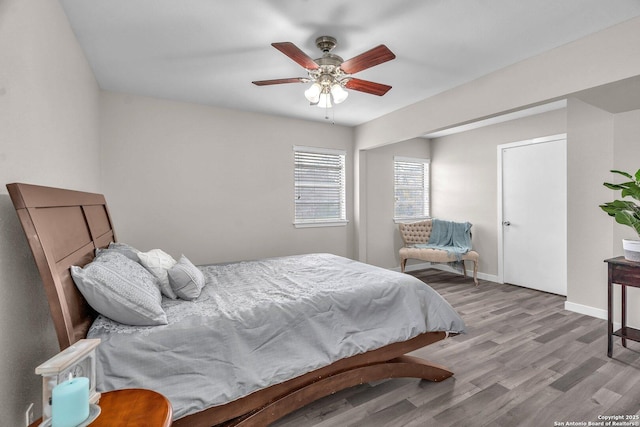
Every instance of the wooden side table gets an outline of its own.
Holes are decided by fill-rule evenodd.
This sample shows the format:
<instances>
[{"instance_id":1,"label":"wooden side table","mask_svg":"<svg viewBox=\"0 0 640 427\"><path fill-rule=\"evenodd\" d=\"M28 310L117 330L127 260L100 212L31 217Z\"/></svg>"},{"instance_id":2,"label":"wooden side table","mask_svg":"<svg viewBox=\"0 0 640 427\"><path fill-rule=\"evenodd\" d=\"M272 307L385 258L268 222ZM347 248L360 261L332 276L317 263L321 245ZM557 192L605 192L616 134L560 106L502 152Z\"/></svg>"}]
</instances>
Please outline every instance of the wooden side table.
<instances>
[{"instance_id":1,"label":"wooden side table","mask_svg":"<svg viewBox=\"0 0 640 427\"><path fill-rule=\"evenodd\" d=\"M93 427L170 427L172 423L172 407L167 398L161 394L150 390L140 389L124 389L102 393L99 403L101 412L97 419L89 425ZM41 422L40 418L28 427L38 427Z\"/></svg>"},{"instance_id":2,"label":"wooden side table","mask_svg":"<svg viewBox=\"0 0 640 427\"><path fill-rule=\"evenodd\" d=\"M621 256L605 260L608 264L608 349L607 353L608 357L612 357L613 343L613 335L618 336L622 338L622 343L623 347L627 348L627 339L640 342L640 330L626 326L626 312L627 286L640 288L640 263L626 260ZM614 332L613 329L613 285L617 284L621 286L621 328Z\"/></svg>"}]
</instances>

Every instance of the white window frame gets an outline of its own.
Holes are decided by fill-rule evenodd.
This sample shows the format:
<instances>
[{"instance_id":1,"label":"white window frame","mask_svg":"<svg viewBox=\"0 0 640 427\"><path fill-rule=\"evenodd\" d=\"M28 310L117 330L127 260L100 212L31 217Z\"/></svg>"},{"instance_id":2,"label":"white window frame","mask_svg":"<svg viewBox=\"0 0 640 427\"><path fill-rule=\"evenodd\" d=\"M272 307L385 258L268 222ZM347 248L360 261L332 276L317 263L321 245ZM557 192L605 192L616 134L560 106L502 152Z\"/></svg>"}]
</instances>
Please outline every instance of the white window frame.
<instances>
[{"instance_id":1,"label":"white window frame","mask_svg":"<svg viewBox=\"0 0 640 427\"><path fill-rule=\"evenodd\" d=\"M303 146L293 146L294 156L294 224L295 228L312 227L343 226L347 224L346 213L346 151L342 150ZM300 195L298 189L304 187L309 188L334 187L339 188L338 196L339 200L340 212L338 217L299 218L297 212L297 206ZM297 153L316 154L322 155L335 156L339 158L340 167L338 184L317 184L300 181L298 177Z\"/></svg>"},{"instance_id":2,"label":"white window frame","mask_svg":"<svg viewBox=\"0 0 640 427\"><path fill-rule=\"evenodd\" d=\"M394 156L394 160L393 164L394 170L394 222L399 222L416 221L426 219L430 217L430 159L408 157ZM397 162L421 164L423 166L423 181L422 185L423 195L423 211L421 215L409 216L401 216L397 215L398 207L398 199L397 192L398 186L396 177L397 175ZM418 188L416 187L404 187L407 188Z\"/></svg>"}]
</instances>

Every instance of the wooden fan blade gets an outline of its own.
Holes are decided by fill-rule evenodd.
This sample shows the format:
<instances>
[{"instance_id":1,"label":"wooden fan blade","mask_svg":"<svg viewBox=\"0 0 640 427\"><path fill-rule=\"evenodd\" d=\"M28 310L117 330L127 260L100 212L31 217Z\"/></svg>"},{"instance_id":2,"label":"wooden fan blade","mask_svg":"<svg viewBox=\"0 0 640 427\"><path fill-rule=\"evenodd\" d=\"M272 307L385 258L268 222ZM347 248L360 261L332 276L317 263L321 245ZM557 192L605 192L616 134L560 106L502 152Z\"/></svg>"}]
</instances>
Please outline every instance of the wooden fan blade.
<instances>
[{"instance_id":1,"label":"wooden fan blade","mask_svg":"<svg viewBox=\"0 0 640 427\"><path fill-rule=\"evenodd\" d=\"M278 84L293 83L303 83L308 81L308 79L298 77L298 78L273 79L271 80L253 81L252 83L259 86L272 85Z\"/></svg>"},{"instance_id":2,"label":"wooden fan blade","mask_svg":"<svg viewBox=\"0 0 640 427\"><path fill-rule=\"evenodd\" d=\"M380 45L372 49L361 54L342 63L340 67L346 74L353 74L368 68L375 66L393 59L396 57L385 45Z\"/></svg>"},{"instance_id":3,"label":"wooden fan blade","mask_svg":"<svg viewBox=\"0 0 640 427\"><path fill-rule=\"evenodd\" d=\"M290 42L282 42L278 43L273 43L271 45L280 51L297 63L306 69L310 70L314 70L319 68L319 66L314 60L301 50L297 46Z\"/></svg>"},{"instance_id":4,"label":"wooden fan blade","mask_svg":"<svg viewBox=\"0 0 640 427\"><path fill-rule=\"evenodd\" d=\"M392 86L382 84L360 79L355 78L351 78L345 85L346 88L375 95L381 96L387 93L392 87Z\"/></svg>"}]
</instances>

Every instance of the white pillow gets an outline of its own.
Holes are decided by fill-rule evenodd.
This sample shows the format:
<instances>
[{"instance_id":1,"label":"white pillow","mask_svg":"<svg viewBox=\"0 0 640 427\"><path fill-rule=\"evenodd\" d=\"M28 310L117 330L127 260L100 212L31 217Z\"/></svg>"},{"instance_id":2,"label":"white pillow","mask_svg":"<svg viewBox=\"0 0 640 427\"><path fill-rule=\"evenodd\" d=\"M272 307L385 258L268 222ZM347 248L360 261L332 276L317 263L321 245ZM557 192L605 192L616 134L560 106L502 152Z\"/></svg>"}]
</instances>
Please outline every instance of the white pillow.
<instances>
[{"instance_id":1,"label":"white pillow","mask_svg":"<svg viewBox=\"0 0 640 427\"><path fill-rule=\"evenodd\" d=\"M171 299L176 299L177 297L170 285L168 275L168 270L176 264L176 260L170 255L160 249L154 249L147 252L139 252L138 255L140 262L144 267L158 279L162 294Z\"/></svg>"}]
</instances>

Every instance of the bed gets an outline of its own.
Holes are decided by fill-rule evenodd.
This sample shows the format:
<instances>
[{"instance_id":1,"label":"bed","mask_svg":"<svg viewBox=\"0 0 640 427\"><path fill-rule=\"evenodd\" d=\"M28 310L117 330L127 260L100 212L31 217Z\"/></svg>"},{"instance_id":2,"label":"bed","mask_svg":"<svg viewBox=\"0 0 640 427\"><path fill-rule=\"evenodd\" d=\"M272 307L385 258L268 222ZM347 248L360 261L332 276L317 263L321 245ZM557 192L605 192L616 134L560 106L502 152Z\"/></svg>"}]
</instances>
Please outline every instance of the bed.
<instances>
[{"instance_id":1,"label":"bed","mask_svg":"<svg viewBox=\"0 0 640 427\"><path fill-rule=\"evenodd\" d=\"M411 377L440 382L454 374L448 368L405 354L464 331L464 323L445 300L418 279L330 254L314 254L221 264L198 266L207 281L197 300L183 302L162 298L162 306L169 320L161 326L137 326L123 325L97 313L88 303L72 279L71 268L92 265L97 252L117 242L105 197L101 194L15 183L7 187L32 252L46 292L53 321L61 350L88 336L103 339L98 351L100 391L134 387L151 388L166 395L174 407L174 426L264 426L317 399L358 384L390 378ZM274 353L279 347L285 351L286 357ZM190 337L176 344L175 336ZM153 372L162 372L162 378L153 378ZM150 353L135 353L147 346Z\"/></svg>"}]
</instances>

